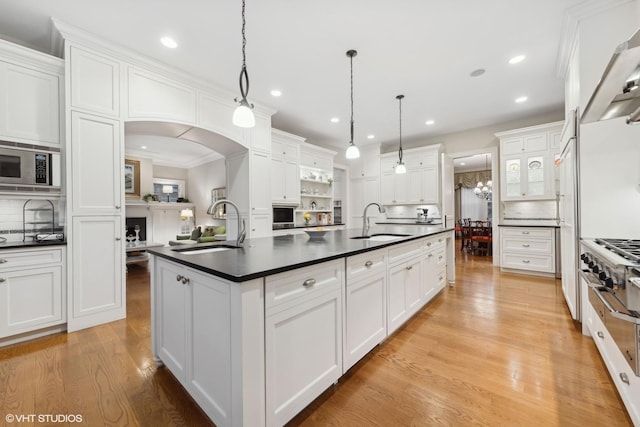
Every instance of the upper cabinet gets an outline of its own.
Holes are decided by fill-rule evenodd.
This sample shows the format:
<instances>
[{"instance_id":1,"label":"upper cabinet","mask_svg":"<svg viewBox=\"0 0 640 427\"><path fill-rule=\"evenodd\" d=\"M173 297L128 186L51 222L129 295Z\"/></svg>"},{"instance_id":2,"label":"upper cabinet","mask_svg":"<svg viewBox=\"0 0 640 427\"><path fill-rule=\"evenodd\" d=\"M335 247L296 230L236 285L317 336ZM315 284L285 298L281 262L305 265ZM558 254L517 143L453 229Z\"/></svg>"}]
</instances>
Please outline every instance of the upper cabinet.
<instances>
[{"instance_id":1,"label":"upper cabinet","mask_svg":"<svg viewBox=\"0 0 640 427\"><path fill-rule=\"evenodd\" d=\"M563 122L555 122L548 124L531 127L495 134L500 139L501 177L501 200L506 201L538 200L555 199L554 175L554 161L557 154L561 151L560 142L560 134Z\"/></svg>"},{"instance_id":2,"label":"upper cabinet","mask_svg":"<svg viewBox=\"0 0 640 427\"><path fill-rule=\"evenodd\" d=\"M300 176L299 172L300 164L300 144L304 142L303 138L274 129L272 130L271 173L271 196L273 204L283 204L298 205L300 202Z\"/></svg>"},{"instance_id":3,"label":"upper cabinet","mask_svg":"<svg viewBox=\"0 0 640 427\"><path fill-rule=\"evenodd\" d=\"M386 153L380 157L381 183L381 195L382 203L386 205L427 204L439 204L439 183L438 162L440 150L440 145L434 145L428 147L404 150L403 161L408 171L404 174L396 174L395 170L398 160L398 152Z\"/></svg>"},{"instance_id":4,"label":"upper cabinet","mask_svg":"<svg viewBox=\"0 0 640 427\"><path fill-rule=\"evenodd\" d=\"M70 49L71 95L71 104L73 108L111 117L118 117L120 113L120 63L112 59L90 52L72 45Z\"/></svg>"},{"instance_id":5,"label":"upper cabinet","mask_svg":"<svg viewBox=\"0 0 640 427\"><path fill-rule=\"evenodd\" d=\"M64 64L61 60L20 47L0 40L0 110L0 139L33 144L56 145L60 144L61 115L60 110L62 95Z\"/></svg>"}]
</instances>

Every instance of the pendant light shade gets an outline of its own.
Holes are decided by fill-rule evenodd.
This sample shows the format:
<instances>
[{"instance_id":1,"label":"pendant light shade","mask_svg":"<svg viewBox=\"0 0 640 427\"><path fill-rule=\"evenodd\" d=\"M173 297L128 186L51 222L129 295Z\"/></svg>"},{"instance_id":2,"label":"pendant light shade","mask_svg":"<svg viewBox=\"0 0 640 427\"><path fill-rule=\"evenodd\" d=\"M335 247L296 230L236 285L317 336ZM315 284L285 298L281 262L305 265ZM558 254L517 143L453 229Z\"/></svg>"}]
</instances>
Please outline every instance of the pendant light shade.
<instances>
[{"instance_id":1,"label":"pendant light shade","mask_svg":"<svg viewBox=\"0 0 640 427\"><path fill-rule=\"evenodd\" d=\"M399 105L399 146L398 155L399 157L398 164L395 169L396 174L406 174L406 167L403 161L402 137L402 100L404 97L404 95L397 95L395 99L398 99Z\"/></svg>"},{"instance_id":2,"label":"pendant light shade","mask_svg":"<svg viewBox=\"0 0 640 427\"><path fill-rule=\"evenodd\" d=\"M255 126L255 118L252 110L254 105L248 102L247 97L249 89L249 79L246 64L246 56L245 52L246 44L245 28L246 24L245 19L245 0L242 0L242 66L239 78L239 83L241 95L241 99L236 98L235 101L239 104L236 108L233 114L233 124L239 127L249 128Z\"/></svg>"},{"instance_id":3,"label":"pendant light shade","mask_svg":"<svg viewBox=\"0 0 640 427\"><path fill-rule=\"evenodd\" d=\"M359 149L355 146L354 141L354 130L353 107L353 57L357 55L357 50L350 50L345 53L350 59L350 79L351 109L350 132L350 137L349 146L346 151L345 155L346 159L355 159L360 157Z\"/></svg>"}]
</instances>

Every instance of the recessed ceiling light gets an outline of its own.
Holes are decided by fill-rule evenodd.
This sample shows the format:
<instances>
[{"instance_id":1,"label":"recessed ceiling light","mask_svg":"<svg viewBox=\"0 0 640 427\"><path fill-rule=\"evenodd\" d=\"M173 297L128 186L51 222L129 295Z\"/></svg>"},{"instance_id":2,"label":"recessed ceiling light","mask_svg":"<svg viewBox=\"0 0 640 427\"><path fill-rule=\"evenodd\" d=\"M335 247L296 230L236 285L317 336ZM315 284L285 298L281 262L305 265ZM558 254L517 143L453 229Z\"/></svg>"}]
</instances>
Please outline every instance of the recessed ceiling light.
<instances>
[{"instance_id":1,"label":"recessed ceiling light","mask_svg":"<svg viewBox=\"0 0 640 427\"><path fill-rule=\"evenodd\" d=\"M168 48L174 49L177 48L178 45L176 41L172 38L168 36L165 36L160 39L160 40L163 45Z\"/></svg>"},{"instance_id":2,"label":"recessed ceiling light","mask_svg":"<svg viewBox=\"0 0 640 427\"><path fill-rule=\"evenodd\" d=\"M329 120L333 123L337 123L340 122L340 119L336 117L334 117Z\"/></svg>"},{"instance_id":3,"label":"recessed ceiling light","mask_svg":"<svg viewBox=\"0 0 640 427\"><path fill-rule=\"evenodd\" d=\"M435 123L434 120L430 120L432 119L428 120L424 123L429 126L434 124Z\"/></svg>"},{"instance_id":4,"label":"recessed ceiling light","mask_svg":"<svg viewBox=\"0 0 640 427\"><path fill-rule=\"evenodd\" d=\"M370 134L366 137L369 139L374 139L375 137L375 135L371 134Z\"/></svg>"},{"instance_id":5,"label":"recessed ceiling light","mask_svg":"<svg viewBox=\"0 0 640 427\"><path fill-rule=\"evenodd\" d=\"M528 97L526 96L522 96L515 99L516 104L517 103L522 103L526 101L527 101Z\"/></svg>"},{"instance_id":6,"label":"recessed ceiling light","mask_svg":"<svg viewBox=\"0 0 640 427\"><path fill-rule=\"evenodd\" d=\"M283 94L282 93L280 90L274 89L275 90L271 90L270 94L275 97L279 97Z\"/></svg>"},{"instance_id":7,"label":"recessed ceiling light","mask_svg":"<svg viewBox=\"0 0 640 427\"><path fill-rule=\"evenodd\" d=\"M141 149L147 149L147 147L148 146L145 145L141 146Z\"/></svg>"},{"instance_id":8,"label":"recessed ceiling light","mask_svg":"<svg viewBox=\"0 0 640 427\"><path fill-rule=\"evenodd\" d=\"M509 64L516 64L523 61L526 57L525 55L519 55L512 57L509 61L508 60Z\"/></svg>"},{"instance_id":9,"label":"recessed ceiling light","mask_svg":"<svg viewBox=\"0 0 640 427\"><path fill-rule=\"evenodd\" d=\"M484 69L480 68L471 72L470 75L472 77L477 77L482 75L487 71Z\"/></svg>"},{"instance_id":10,"label":"recessed ceiling light","mask_svg":"<svg viewBox=\"0 0 640 427\"><path fill-rule=\"evenodd\" d=\"M465 162L461 162L460 165L461 166L463 166L467 164Z\"/></svg>"}]
</instances>

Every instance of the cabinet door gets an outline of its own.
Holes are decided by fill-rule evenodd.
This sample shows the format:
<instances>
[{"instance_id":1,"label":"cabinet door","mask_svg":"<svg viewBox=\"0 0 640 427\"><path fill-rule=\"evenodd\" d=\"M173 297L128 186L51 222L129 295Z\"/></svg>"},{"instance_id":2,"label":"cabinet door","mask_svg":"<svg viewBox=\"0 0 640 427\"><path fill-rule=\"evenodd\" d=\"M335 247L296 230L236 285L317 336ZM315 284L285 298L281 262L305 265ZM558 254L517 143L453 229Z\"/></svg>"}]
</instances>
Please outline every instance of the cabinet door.
<instances>
[{"instance_id":1,"label":"cabinet door","mask_svg":"<svg viewBox=\"0 0 640 427\"><path fill-rule=\"evenodd\" d=\"M422 286L421 282L422 278L421 260L419 256L406 263L405 268L406 303L407 311L409 317L418 311L423 306L422 290Z\"/></svg>"},{"instance_id":2,"label":"cabinet door","mask_svg":"<svg viewBox=\"0 0 640 427\"><path fill-rule=\"evenodd\" d=\"M62 275L62 265L27 269L10 270L0 273L0 307L3 314L0 317L0 338L63 323L67 320L63 302Z\"/></svg>"},{"instance_id":3,"label":"cabinet door","mask_svg":"<svg viewBox=\"0 0 640 427\"><path fill-rule=\"evenodd\" d=\"M125 265L122 236L124 232L120 216L93 216L89 217L75 216L72 221L72 244L69 249L70 254L71 278L69 284L71 290L68 294L68 303L69 311L68 328L69 332L123 318L126 314L124 297L125 282L122 273Z\"/></svg>"},{"instance_id":4,"label":"cabinet door","mask_svg":"<svg viewBox=\"0 0 640 427\"><path fill-rule=\"evenodd\" d=\"M271 214L251 214L250 219L250 226L247 232L247 237L253 238L262 237L268 237L272 235L272 219ZM230 238L235 240L235 235ZM227 238L230 239L229 234Z\"/></svg>"},{"instance_id":5,"label":"cabinet door","mask_svg":"<svg viewBox=\"0 0 640 427\"><path fill-rule=\"evenodd\" d=\"M392 333L400 326L404 323L409 316L406 304L407 299L405 281L406 283L406 264L403 263L389 269L388 296L388 336Z\"/></svg>"},{"instance_id":6,"label":"cabinet door","mask_svg":"<svg viewBox=\"0 0 640 427\"><path fill-rule=\"evenodd\" d=\"M60 129L59 76L20 66L0 61L0 134L19 140L59 144L60 140Z\"/></svg>"},{"instance_id":7,"label":"cabinet door","mask_svg":"<svg viewBox=\"0 0 640 427\"><path fill-rule=\"evenodd\" d=\"M382 203L387 205L396 203L395 194L395 175L390 173L386 173L381 175L381 199Z\"/></svg>"},{"instance_id":8,"label":"cabinet door","mask_svg":"<svg viewBox=\"0 0 640 427\"><path fill-rule=\"evenodd\" d=\"M154 345L157 355L181 383L185 383L186 376L188 333L187 329L188 325L186 316L188 299L187 295L188 287L182 283L182 279L185 275L185 268L156 257L155 270L155 291Z\"/></svg>"},{"instance_id":9,"label":"cabinet door","mask_svg":"<svg viewBox=\"0 0 640 427\"><path fill-rule=\"evenodd\" d=\"M393 174L394 184L394 188L395 198L394 198L397 203L409 203L410 199L409 176L408 172L404 174Z\"/></svg>"},{"instance_id":10,"label":"cabinet door","mask_svg":"<svg viewBox=\"0 0 640 427\"><path fill-rule=\"evenodd\" d=\"M118 117L120 108L120 67L118 62L113 59L91 53L72 45L70 49L71 79L71 103L73 107L87 110L104 115Z\"/></svg>"},{"instance_id":11,"label":"cabinet door","mask_svg":"<svg viewBox=\"0 0 640 427\"><path fill-rule=\"evenodd\" d=\"M77 112L72 112L71 125L71 160L70 165L72 178L71 183L73 214L119 214L121 209L123 185L124 165L121 147L121 133L119 121L104 118Z\"/></svg>"},{"instance_id":12,"label":"cabinet door","mask_svg":"<svg viewBox=\"0 0 640 427\"><path fill-rule=\"evenodd\" d=\"M538 155L526 157L526 173L525 177L526 181L526 189L525 193L527 198L531 198L542 197L549 194L547 183L549 174L550 172L546 160L546 156L542 154Z\"/></svg>"},{"instance_id":13,"label":"cabinet door","mask_svg":"<svg viewBox=\"0 0 640 427\"><path fill-rule=\"evenodd\" d=\"M347 283L346 290L345 346L344 351L344 371L348 370L352 366L386 337L386 271L382 270L380 274Z\"/></svg>"},{"instance_id":14,"label":"cabinet door","mask_svg":"<svg viewBox=\"0 0 640 427\"><path fill-rule=\"evenodd\" d=\"M422 270L423 276L421 288L423 303L426 303L432 299L436 292L437 279L436 278L437 269L436 262L435 252L434 250L426 252L422 259Z\"/></svg>"},{"instance_id":15,"label":"cabinet door","mask_svg":"<svg viewBox=\"0 0 640 427\"><path fill-rule=\"evenodd\" d=\"M272 157L271 162L271 168L270 172L271 182L271 196L273 202L284 202L285 200L286 191L285 187L286 183L285 178L285 173L284 160L281 158Z\"/></svg>"},{"instance_id":16,"label":"cabinet door","mask_svg":"<svg viewBox=\"0 0 640 427\"><path fill-rule=\"evenodd\" d=\"M251 183L251 198L250 202L252 215L253 213L268 214L271 210L271 182L270 184L271 173L270 169L271 163L270 155L262 152L251 152L251 171L250 175Z\"/></svg>"},{"instance_id":17,"label":"cabinet door","mask_svg":"<svg viewBox=\"0 0 640 427\"><path fill-rule=\"evenodd\" d=\"M229 284L187 268L184 274L187 278L188 297L191 316L187 320L189 360L187 367L187 385L193 397L217 425L231 425L232 363L229 347L231 340L231 312ZM181 327L175 326L175 332L179 332ZM175 295L179 300L181 295Z\"/></svg>"},{"instance_id":18,"label":"cabinet door","mask_svg":"<svg viewBox=\"0 0 640 427\"><path fill-rule=\"evenodd\" d=\"M297 162L289 160L285 160L284 165L284 199L287 203L291 203L298 204L300 201L300 179L299 168Z\"/></svg>"},{"instance_id":19,"label":"cabinet door","mask_svg":"<svg viewBox=\"0 0 640 427\"><path fill-rule=\"evenodd\" d=\"M265 340L266 390L267 425L283 425L311 402L321 393L338 379L342 373L342 289L333 292L321 294L315 298L306 298L293 304L287 309L266 317L265 322Z\"/></svg>"},{"instance_id":20,"label":"cabinet door","mask_svg":"<svg viewBox=\"0 0 640 427\"><path fill-rule=\"evenodd\" d=\"M516 158L505 159L503 176L504 178L502 187L503 191L503 200L521 198L524 194L524 190L522 180L521 165L522 161L520 157Z\"/></svg>"}]
</instances>

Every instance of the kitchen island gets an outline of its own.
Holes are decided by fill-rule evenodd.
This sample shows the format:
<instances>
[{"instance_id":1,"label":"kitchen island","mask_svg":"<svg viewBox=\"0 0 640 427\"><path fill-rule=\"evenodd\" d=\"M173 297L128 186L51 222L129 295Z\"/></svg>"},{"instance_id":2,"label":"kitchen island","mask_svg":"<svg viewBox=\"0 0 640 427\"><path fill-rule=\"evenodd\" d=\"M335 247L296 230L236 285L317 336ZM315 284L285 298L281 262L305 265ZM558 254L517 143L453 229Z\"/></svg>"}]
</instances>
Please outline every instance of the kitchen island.
<instances>
[{"instance_id":1,"label":"kitchen island","mask_svg":"<svg viewBox=\"0 0 640 427\"><path fill-rule=\"evenodd\" d=\"M152 350L157 361L165 364L216 425L257 426L283 425L341 377L354 364L399 327L444 288L446 282L447 246L453 247L453 230L439 226L389 226L368 229L368 238L362 238L360 229L330 231L321 239L311 239L305 235L291 235L247 240L240 249L207 244L176 248L167 247L150 249L152 265Z\"/></svg>"}]
</instances>

